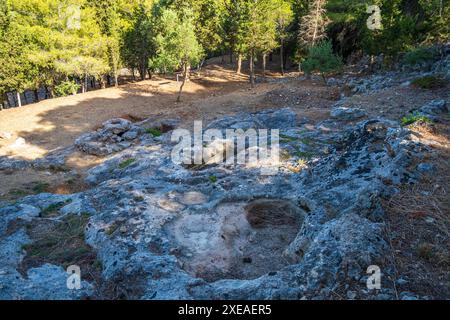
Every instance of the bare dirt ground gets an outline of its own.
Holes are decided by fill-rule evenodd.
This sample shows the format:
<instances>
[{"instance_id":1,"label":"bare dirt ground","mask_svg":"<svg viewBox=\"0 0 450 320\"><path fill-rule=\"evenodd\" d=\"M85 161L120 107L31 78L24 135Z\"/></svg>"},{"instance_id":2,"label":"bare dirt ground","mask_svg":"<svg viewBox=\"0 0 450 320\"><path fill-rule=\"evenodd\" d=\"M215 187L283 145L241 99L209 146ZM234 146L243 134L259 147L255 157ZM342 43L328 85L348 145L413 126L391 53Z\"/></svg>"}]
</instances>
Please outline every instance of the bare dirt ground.
<instances>
[{"instance_id":1,"label":"bare dirt ground","mask_svg":"<svg viewBox=\"0 0 450 320\"><path fill-rule=\"evenodd\" d=\"M180 84L175 79L158 77L149 80L123 85L119 87L93 91L78 95L48 100L18 108L3 110L0 114L0 132L10 135L7 139L0 139L0 156L7 156L15 159L32 160L40 158L57 149L71 146L81 134L95 130L106 120L119 117L136 120L152 117L167 118L180 118L182 126L190 127L194 120L202 120L206 123L211 120L224 115L245 111L256 111L261 109L287 106L286 102L269 100L272 92L285 91L290 94L296 92L307 99L295 106L300 116L309 116L313 118L326 118L330 107L335 99L330 97L325 86L319 83L292 81L280 83L274 80L280 78L280 74L268 71L266 80L259 83L256 88L251 89L246 74L237 75L230 65L211 64L199 72L194 73L184 89L182 102L177 103L176 98ZM27 193L29 181L53 186L49 191L61 189L53 185L61 183L66 184L66 180L73 180L72 176L61 172L57 173L31 170L0 173L0 198L10 198L11 190L19 196ZM74 151L69 157L67 162L69 169L76 169L81 178L86 170L101 162L101 158L86 155ZM309 110L309 103L315 107Z\"/></svg>"},{"instance_id":2,"label":"bare dirt ground","mask_svg":"<svg viewBox=\"0 0 450 320\"><path fill-rule=\"evenodd\" d=\"M450 194L450 127L448 123L435 125L419 124L409 126L419 143L430 148L435 152L428 154L424 161L434 164L435 172L431 175L423 176L419 183L403 186L400 192L383 204L387 215L387 233L390 237L391 251L397 274L405 278L398 278L396 285L398 291L418 292L423 296L445 299L449 299L450 285ZM418 163L413 163L412 167L417 166Z\"/></svg>"},{"instance_id":3,"label":"bare dirt ground","mask_svg":"<svg viewBox=\"0 0 450 320\"><path fill-rule=\"evenodd\" d=\"M266 79L262 79L255 88L251 89L245 74L237 75L230 64L222 64L221 59L216 57L202 70L193 74L190 82L185 86L182 102L175 102L179 86L174 78L155 77L151 80L126 84L119 87L93 91L72 96L48 100L18 108L3 110L0 114L0 133L10 133L9 139L0 139L0 156L7 156L15 159L34 160L60 148L71 146L81 134L95 130L106 120L119 117L136 120L152 117L169 118L180 118L182 126L190 127L194 120L203 120L205 124L218 117L244 111L253 112L269 108L280 108L288 106L297 112L299 118L313 124L328 118L331 107L340 97L340 88L326 86L321 80L300 80L297 73L291 73L283 80L277 71L276 61L270 64ZM390 88L371 95L355 95L347 100L347 104L357 106L366 110L370 116L382 116L398 120L410 110L419 107L429 101L442 96L442 92L404 88ZM10 198L11 190L24 190L16 193L20 195L29 189L29 181L50 185L53 192L67 189L67 182L76 179L71 175L61 172L56 173L32 170L0 173L0 198ZM74 151L69 157L67 162L69 169L75 169L80 179L86 170L101 162L101 158L86 155Z\"/></svg>"}]
</instances>

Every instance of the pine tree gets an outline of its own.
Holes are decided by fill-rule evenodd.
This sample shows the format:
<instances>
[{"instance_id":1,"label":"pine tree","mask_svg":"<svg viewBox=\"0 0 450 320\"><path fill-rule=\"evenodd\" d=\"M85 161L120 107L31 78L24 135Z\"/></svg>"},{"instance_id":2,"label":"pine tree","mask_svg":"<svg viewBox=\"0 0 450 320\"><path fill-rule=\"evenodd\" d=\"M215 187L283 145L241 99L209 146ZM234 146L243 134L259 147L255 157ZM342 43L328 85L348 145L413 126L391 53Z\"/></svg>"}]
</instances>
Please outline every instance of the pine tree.
<instances>
[{"instance_id":1,"label":"pine tree","mask_svg":"<svg viewBox=\"0 0 450 320\"><path fill-rule=\"evenodd\" d=\"M149 77L151 77L151 72L149 64L149 59L155 54L154 33L154 26L152 20L150 9L145 3L140 3L133 12L134 21L129 30L124 33L122 51L122 57L126 65L133 70L138 68L141 80L144 80L147 72L149 73Z\"/></svg>"},{"instance_id":2,"label":"pine tree","mask_svg":"<svg viewBox=\"0 0 450 320\"><path fill-rule=\"evenodd\" d=\"M115 86L118 86L118 74L121 60L120 59L121 35L120 31L121 27L121 19L119 11L119 2L116 0L104 0L100 1L93 1L92 5L96 12L96 19L101 33L106 37L107 53L108 63L115 81Z\"/></svg>"},{"instance_id":3,"label":"pine tree","mask_svg":"<svg viewBox=\"0 0 450 320\"><path fill-rule=\"evenodd\" d=\"M277 35L279 40L280 52L280 67L282 75L284 75L284 63L285 65L284 57L285 51L284 53L285 41L289 37L289 33L287 29L290 24L293 20L294 17L291 3L285 0L277 0L276 3L276 12L275 10L277 29Z\"/></svg>"},{"instance_id":4,"label":"pine tree","mask_svg":"<svg viewBox=\"0 0 450 320\"><path fill-rule=\"evenodd\" d=\"M309 3L308 13L300 19L299 31L298 38L299 48L305 50L315 45L319 42L326 37L325 30L330 21L326 16L326 11L325 6L328 0L314 0Z\"/></svg>"},{"instance_id":5,"label":"pine tree","mask_svg":"<svg viewBox=\"0 0 450 320\"><path fill-rule=\"evenodd\" d=\"M171 9L162 9L161 13L161 17L158 22L161 28L161 32L156 36L157 54L154 64L167 64L174 69L181 68L183 75L183 81L180 87L177 99L178 102L181 101L181 94L186 82L189 78L190 70L191 65L198 63L203 56L203 50L195 35L192 14L191 10L185 9L182 13L178 13Z\"/></svg>"},{"instance_id":6,"label":"pine tree","mask_svg":"<svg viewBox=\"0 0 450 320\"><path fill-rule=\"evenodd\" d=\"M224 22L225 38L230 54L230 64L232 61L233 56L235 53L237 57L236 66L236 73L241 73L242 60L247 51L246 42L246 37L248 37L250 17L250 6L253 0L224 0L225 11Z\"/></svg>"}]
</instances>

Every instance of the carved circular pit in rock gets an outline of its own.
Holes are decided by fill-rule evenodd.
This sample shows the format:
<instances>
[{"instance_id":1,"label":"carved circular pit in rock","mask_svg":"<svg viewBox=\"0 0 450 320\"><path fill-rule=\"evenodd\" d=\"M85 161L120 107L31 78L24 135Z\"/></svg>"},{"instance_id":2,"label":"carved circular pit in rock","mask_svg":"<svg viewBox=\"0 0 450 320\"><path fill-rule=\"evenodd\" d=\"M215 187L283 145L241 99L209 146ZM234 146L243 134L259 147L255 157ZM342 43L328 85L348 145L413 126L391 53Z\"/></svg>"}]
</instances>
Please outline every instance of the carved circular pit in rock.
<instances>
[{"instance_id":1,"label":"carved circular pit in rock","mask_svg":"<svg viewBox=\"0 0 450 320\"><path fill-rule=\"evenodd\" d=\"M283 257L284 250L295 238L300 229L304 219L304 211L290 201L273 199L261 199L246 203L228 203L220 205L214 213L194 214L185 215L172 224L169 231L179 249L176 254L184 270L196 277L202 278L210 282L222 279L254 279L265 274L281 269L290 263Z\"/></svg>"},{"instance_id":2,"label":"carved circular pit in rock","mask_svg":"<svg viewBox=\"0 0 450 320\"><path fill-rule=\"evenodd\" d=\"M181 199L181 203L182 203L186 205L196 205L205 203L208 201L207 196L200 192L194 191L191 191L184 193Z\"/></svg>"}]
</instances>

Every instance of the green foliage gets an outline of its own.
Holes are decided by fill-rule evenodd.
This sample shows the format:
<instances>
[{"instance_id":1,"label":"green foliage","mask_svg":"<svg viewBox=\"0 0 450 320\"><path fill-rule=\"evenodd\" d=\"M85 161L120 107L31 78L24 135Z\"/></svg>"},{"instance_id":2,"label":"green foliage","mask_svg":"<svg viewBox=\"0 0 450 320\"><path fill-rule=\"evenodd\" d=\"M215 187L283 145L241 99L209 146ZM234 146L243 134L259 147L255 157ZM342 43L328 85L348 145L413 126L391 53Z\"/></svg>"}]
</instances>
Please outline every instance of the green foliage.
<instances>
[{"instance_id":1,"label":"green foliage","mask_svg":"<svg viewBox=\"0 0 450 320\"><path fill-rule=\"evenodd\" d=\"M155 55L155 45L154 36L156 31L150 8L144 3L140 3L133 11L133 19L131 27L123 33L123 45L121 51L122 58L126 66L130 68L138 68L142 81L145 77L145 75L149 68L149 59Z\"/></svg>"},{"instance_id":2,"label":"green foliage","mask_svg":"<svg viewBox=\"0 0 450 320\"><path fill-rule=\"evenodd\" d=\"M41 217L52 217L57 215L59 210L60 209L71 202L72 200L69 199L69 200L52 204L45 208L44 208L40 214Z\"/></svg>"},{"instance_id":3,"label":"green foliage","mask_svg":"<svg viewBox=\"0 0 450 320\"><path fill-rule=\"evenodd\" d=\"M0 4L1 8L0 43L0 95L10 91L17 91L21 92L31 85L32 80L35 75L35 71L27 58L23 53L29 51L29 41L27 33L19 27L14 17L14 15L7 1L1 0Z\"/></svg>"},{"instance_id":4,"label":"green foliage","mask_svg":"<svg viewBox=\"0 0 450 320\"><path fill-rule=\"evenodd\" d=\"M415 86L419 87L423 89L435 89L445 87L448 83L443 79L433 76L425 76L416 79L412 81L412 85Z\"/></svg>"},{"instance_id":5,"label":"green foliage","mask_svg":"<svg viewBox=\"0 0 450 320\"><path fill-rule=\"evenodd\" d=\"M44 192L48 191L48 190L50 186L48 183L44 182L34 182L32 187L32 191L36 194L44 193Z\"/></svg>"},{"instance_id":6,"label":"green foliage","mask_svg":"<svg viewBox=\"0 0 450 320\"><path fill-rule=\"evenodd\" d=\"M124 169L128 167L136 161L136 159L132 158L128 159L127 159L119 163L119 169Z\"/></svg>"},{"instance_id":7,"label":"green foliage","mask_svg":"<svg viewBox=\"0 0 450 320\"><path fill-rule=\"evenodd\" d=\"M389 57L395 58L399 53L407 51L413 47L435 43L445 43L449 40L450 11L449 6L443 1L435 0L431 1L427 0L377 0L371 1L349 0L329 0L327 4L328 16L332 21L329 30L333 30L337 26L338 32L332 34L334 44L339 44L341 52L352 52L359 49L370 55L384 54ZM368 30L366 22L370 15L365 11L368 5L377 5L381 8L382 30ZM353 46L349 48L344 46Z\"/></svg>"},{"instance_id":8,"label":"green foliage","mask_svg":"<svg viewBox=\"0 0 450 320\"><path fill-rule=\"evenodd\" d=\"M161 70L174 70L187 65L194 65L198 63L203 56L203 50L197 40L194 30L192 16L192 12L186 9L183 14L179 14L171 9L163 9L159 21L158 20L161 31L156 35L157 56L151 61L152 67Z\"/></svg>"},{"instance_id":9,"label":"green foliage","mask_svg":"<svg viewBox=\"0 0 450 320\"><path fill-rule=\"evenodd\" d=\"M64 81L55 87L55 89L56 95L59 97L65 96L72 95L76 94L79 89L80 89L80 85L73 81Z\"/></svg>"},{"instance_id":10,"label":"green foliage","mask_svg":"<svg viewBox=\"0 0 450 320\"><path fill-rule=\"evenodd\" d=\"M162 131L160 129L154 128L150 128L146 130L146 133L150 134L154 137L158 137L162 135Z\"/></svg>"},{"instance_id":11,"label":"green foliage","mask_svg":"<svg viewBox=\"0 0 450 320\"><path fill-rule=\"evenodd\" d=\"M21 268L26 271L28 268L40 266L45 263L50 263L60 265L64 267L75 264L80 266L87 272L92 272L99 266L93 267L93 264L96 260L96 256L91 247L85 241L85 229L89 221L89 215L85 213L78 215L69 215L63 218L62 221L53 223L46 226L29 224L26 227L30 237L35 241L25 245L21 248L27 252L21 264Z\"/></svg>"},{"instance_id":12,"label":"green foliage","mask_svg":"<svg viewBox=\"0 0 450 320\"><path fill-rule=\"evenodd\" d=\"M415 112L415 113L410 114L402 118L401 122L403 126L405 126L418 122L431 123L432 121L427 117L418 113L419 112Z\"/></svg>"},{"instance_id":13,"label":"green foliage","mask_svg":"<svg viewBox=\"0 0 450 320\"><path fill-rule=\"evenodd\" d=\"M213 175L209 176L209 181L214 184L215 183L218 181L217 177Z\"/></svg>"},{"instance_id":14,"label":"green foliage","mask_svg":"<svg viewBox=\"0 0 450 320\"><path fill-rule=\"evenodd\" d=\"M449 43L450 8L445 1L433 0L330 0L326 1L286 0L63 0L0 0L0 95L16 91L20 92L45 86L51 94L55 91L58 95L70 93L67 80L76 80L84 86L91 76L103 83L108 76L117 77L121 66L139 70L141 79L154 72L166 73L182 70L188 74L189 65L194 66L206 56L221 54L237 55L243 58L250 57L253 61L280 48L281 52L298 53L299 61L304 59L310 46L301 41L302 48L295 48L299 39L319 39L326 36L332 43L335 50L345 57L360 50L369 55L383 54L392 60L400 53L407 52L403 59L406 64L416 64L432 59L431 54L421 47L436 43ZM311 59L302 65L308 69L326 74L340 63L331 56L324 60ZM383 29L370 31L365 24L370 15L366 12L367 4L380 6ZM320 3L320 20L315 19L314 3ZM320 34L312 33L307 30L318 30ZM323 32L329 21L329 27Z\"/></svg>"},{"instance_id":15,"label":"green foliage","mask_svg":"<svg viewBox=\"0 0 450 320\"><path fill-rule=\"evenodd\" d=\"M428 48L420 47L407 52L403 58L403 63L409 65L415 65L430 61L435 59L437 55L438 54L436 50Z\"/></svg>"},{"instance_id":16,"label":"green foliage","mask_svg":"<svg viewBox=\"0 0 450 320\"><path fill-rule=\"evenodd\" d=\"M332 48L331 42L327 41L323 41L317 45L310 48L306 60L302 63L302 67L306 74L310 74L313 72L319 72L325 79L325 76L331 73L339 71L343 65L342 58L338 56L333 53Z\"/></svg>"}]
</instances>

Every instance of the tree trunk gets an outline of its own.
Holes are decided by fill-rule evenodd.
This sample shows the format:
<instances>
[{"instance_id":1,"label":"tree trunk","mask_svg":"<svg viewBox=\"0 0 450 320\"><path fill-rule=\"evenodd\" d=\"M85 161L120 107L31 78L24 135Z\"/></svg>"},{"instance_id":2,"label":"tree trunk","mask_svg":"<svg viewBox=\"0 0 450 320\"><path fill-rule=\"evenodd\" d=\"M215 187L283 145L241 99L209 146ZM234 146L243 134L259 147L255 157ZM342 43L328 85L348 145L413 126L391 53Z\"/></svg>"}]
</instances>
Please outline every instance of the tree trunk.
<instances>
[{"instance_id":1,"label":"tree trunk","mask_svg":"<svg viewBox=\"0 0 450 320\"><path fill-rule=\"evenodd\" d=\"M101 88L104 89L106 88L105 76L101 76L100 79L99 78Z\"/></svg>"},{"instance_id":2,"label":"tree trunk","mask_svg":"<svg viewBox=\"0 0 450 320\"><path fill-rule=\"evenodd\" d=\"M53 99L55 96L54 88L53 85L48 86L44 87L46 88L47 96L48 98Z\"/></svg>"},{"instance_id":3,"label":"tree trunk","mask_svg":"<svg viewBox=\"0 0 450 320\"><path fill-rule=\"evenodd\" d=\"M2 99L3 97L1 105L3 109L4 109L8 108L9 104L9 101L7 93L6 92L2 94Z\"/></svg>"},{"instance_id":4,"label":"tree trunk","mask_svg":"<svg viewBox=\"0 0 450 320\"><path fill-rule=\"evenodd\" d=\"M255 81L254 66L254 51L252 48L250 56L250 63L249 61L250 67L250 82L252 89L255 85Z\"/></svg>"},{"instance_id":5,"label":"tree trunk","mask_svg":"<svg viewBox=\"0 0 450 320\"><path fill-rule=\"evenodd\" d=\"M147 73L148 73L150 81L152 78L152 71L149 69L147 69Z\"/></svg>"},{"instance_id":6,"label":"tree trunk","mask_svg":"<svg viewBox=\"0 0 450 320\"><path fill-rule=\"evenodd\" d=\"M237 73L239 74L241 73L242 61L242 56L239 52L237 62Z\"/></svg>"},{"instance_id":7,"label":"tree trunk","mask_svg":"<svg viewBox=\"0 0 450 320\"><path fill-rule=\"evenodd\" d=\"M264 79L266 76L266 60L267 56L265 52L262 57L262 61L263 75Z\"/></svg>"},{"instance_id":8,"label":"tree trunk","mask_svg":"<svg viewBox=\"0 0 450 320\"><path fill-rule=\"evenodd\" d=\"M34 94L35 102L39 102L39 96L38 89L34 89L36 90L33 90Z\"/></svg>"},{"instance_id":9,"label":"tree trunk","mask_svg":"<svg viewBox=\"0 0 450 320\"><path fill-rule=\"evenodd\" d=\"M286 70L286 67L288 59L288 50L283 50L283 69Z\"/></svg>"},{"instance_id":10,"label":"tree trunk","mask_svg":"<svg viewBox=\"0 0 450 320\"><path fill-rule=\"evenodd\" d=\"M375 57L376 56L372 55L370 57L369 69L372 74L374 72L375 62Z\"/></svg>"},{"instance_id":11,"label":"tree trunk","mask_svg":"<svg viewBox=\"0 0 450 320\"><path fill-rule=\"evenodd\" d=\"M117 87L119 86L118 77L118 75L116 71L114 74L114 78L115 82L114 86Z\"/></svg>"},{"instance_id":12,"label":"tree trunk","mask_svg":"<svg viewBox=\"0 0 450 320\"><path fill-rule=\"evenodd\" d=\"M131 68L132 73L132 77L133 81L136 81L135 68Z\"/></svg>"},{"instance_id":13,"label":"tree trunk","mask_svg":"<svg viewBox=\"0 0 450 320\"><path fill-rule=\"evenodd\" d=\"M19 107L23 106L22 105L20 93L19 91L16 91L17 105Z\"/></svg>"},{"instance_id":14,"label":"tree trunk","mask_svg":"<svg viewBox=\"0 0 450 320\"><path fill-rule=\"evenodd\" d=\"M1 97L2 99L1 103L0 104L0 110L6 109L7 108L8 100L7 93L2 93Z\"/></svg>"},{"instance_id":15,"label":"tree trunk","mask_svg":"<svg viewBox=\"0 0 450 320\"><path fill-rule=\"evenodd\" d=\"M284 53L284 41L285 40L281 39L280 52L280 63L281 69L281 73L284 77L284 55L283 57Z\"/></svg>"},{"instance_id":16,"label":"tree trunk","mask_svg":"<svg viewBox=\"0 0 450 320\"><path fill-rule=\"evenodd\" d=\"M181 97L182 91L187 79L189 74L189 70L188 63L186 62L183 67L183 81L180 87L178 96L177 101L177 102L181 102Z\"/></svg>"},{"instance_id":17,"label":"tree trunk","mask_svg":"<svg viewBox=\"0 0 450 320\"><path fill-rule=\"evenodd\" d=\"M229 56L230 62L231 65L233 62L233 50L230 50Z\"/></svg>"},{"instance_id":18,"label":"tree trunk","mask_svg":"<svg viewBox=\"0 0 450 320\"><path fill-rule=\"evenodd\" d=\"M141 66L139 71L140 75L140 79L141 81L145 80L146 74L145 68L142 66Z\"/></svg>"}]
</instances>

